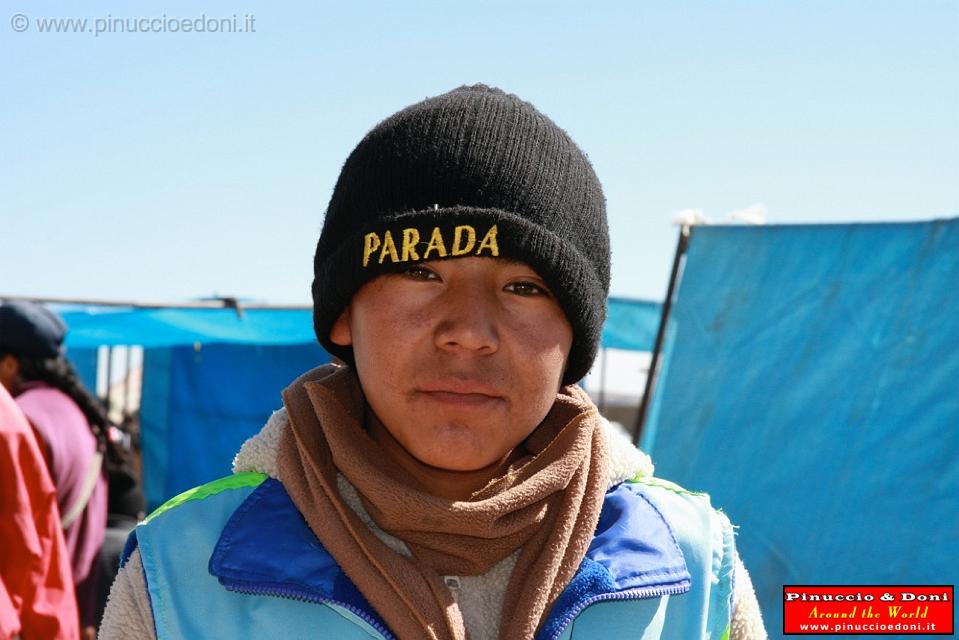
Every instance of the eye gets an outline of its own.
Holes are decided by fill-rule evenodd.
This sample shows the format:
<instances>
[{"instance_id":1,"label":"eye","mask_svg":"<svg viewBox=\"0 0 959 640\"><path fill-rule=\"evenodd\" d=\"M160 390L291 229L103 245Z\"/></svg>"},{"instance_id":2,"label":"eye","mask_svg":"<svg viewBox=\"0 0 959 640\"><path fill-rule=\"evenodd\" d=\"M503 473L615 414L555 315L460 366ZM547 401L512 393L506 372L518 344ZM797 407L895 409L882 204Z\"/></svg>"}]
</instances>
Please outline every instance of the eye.
<instances>
[{"instance_id":1,"label":"eye","mask_svg":"<svg viewBox=\"0 0 959 640\"><path fill-rule=\"evenodd\" d=\"M508 284L503 290L525 297L536 296L540 296L551 297L551 293L542 286L532 282L526 281L521 281Z\"/></svg>"},{"instance_id":2,"label":"eye","mask_svg":"<svg viewBox=\"0 0 959 640\"><path fill-rule=\"evenodd\" d=\"M437 280L440 278L436 273L422 265L414 265L400 272L405 276L411 279L418 280Z\"/></svg>"}]
</instances>

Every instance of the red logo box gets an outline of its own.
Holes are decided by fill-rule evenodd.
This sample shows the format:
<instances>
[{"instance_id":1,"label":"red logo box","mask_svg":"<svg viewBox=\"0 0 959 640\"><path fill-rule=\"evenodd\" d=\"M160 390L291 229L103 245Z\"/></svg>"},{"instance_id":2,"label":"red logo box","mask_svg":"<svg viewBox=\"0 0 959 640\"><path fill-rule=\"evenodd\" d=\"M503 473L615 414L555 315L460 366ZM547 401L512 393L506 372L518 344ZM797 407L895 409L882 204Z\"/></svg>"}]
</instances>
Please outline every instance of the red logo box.
<instances>
[{"instance_id":1,"label":"red logo box","mask_svg":"<svg viewBox=\"0 0 959 640\"><path fill-rule=\"evenodd\" d=\"M845 634L910 635L951 635L954 631L954 585L783 585L783 635L841 635Z\"/></svg>"}]
</instances>

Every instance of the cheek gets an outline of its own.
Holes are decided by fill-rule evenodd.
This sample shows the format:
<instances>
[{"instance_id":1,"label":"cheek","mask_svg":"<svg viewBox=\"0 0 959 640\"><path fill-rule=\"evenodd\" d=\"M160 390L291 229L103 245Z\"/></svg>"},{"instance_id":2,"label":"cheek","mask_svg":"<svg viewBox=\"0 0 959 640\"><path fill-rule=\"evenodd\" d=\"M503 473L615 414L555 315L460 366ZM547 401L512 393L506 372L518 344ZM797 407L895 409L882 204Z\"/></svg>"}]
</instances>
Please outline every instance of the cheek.
<instances>
[{"instance_id":1,"label":"cheek","mask_svg":"<svg viewBox=\"0 0 959 640\"><path fill-rule=\"evenodd\" d=\"M511 331L514 336L514 342L524 354L526 364L547 371L558 368L563 370L572 345L573 334L572 329L564 315L559 310L550 313L514 316L511 323Z\"/></svg>"},{"instance_id":2,"label":"cheek","mask_svg":"<svg viewBox=\"0 0 959 640\"><path fill-rule=\"evenodd\" d=\"M515 379L519 399L514 420L518 417L517 424L526 425L528 432L542 421L555 401L556 395L561 386L572 341L572 330L564 316L558 318L553 315L548 315L535 321L517 326L514 341L517 351L513 360L517 369ZM529 433L523 433L524 438Z\"/></svg>"},{"instance_id":3,"label":"cheek","mask_svg":"<svg viewBox=\"0 0 959 640\"><path fill-rule=\"evenodd\" d=\"M350 325L353 341L354 352L364 352L369 360L388 361L395 351L416 338L429 324L430 318L427 306L420 303L402 287L393 286L389 288L381 278L367 285L355 296L351 308L351 321Z\"/></svg>"},{"instance_id":4,"label":"cheek","mask_svg":"<svg viewBox=\"0 0 959 640\"><path fill-rule=\"evenodd\" d=\"M402 286L407 283L401 283L397 286L376 288L370 291L370 303L362 306L359 320L362 330L396 340L409 339L429 328L434 319L436 302L429 294L429 290L423 287Z\"/></svg>"},{"instance_id":5,"label":"cheek","mask_svg":"<svg viewBox=\"0 0 959 640\"><path fill-rule=\"evenodd\" d=\"M421 310L415 310L401 300L392 297L388 304L360 307L353 315L352 329L354 354L358 375L368 400L380 414L381 419L386 419L390 414L405 411L406 400L404 386L421 367L417 356L425 351L429 334L430 314Z\"/></svg>"},{"instance_id":6,"label":"cheek","mask_svg":"<svg viewBox=\"0 0 959 640\"><path fill-rule=\"evenodd\" d=\"M429 334L435 321L434 316L428 304L410 305L400 303L391 311L390 318L391 330L409 340L421 338Z\"/></svg>"}]
</instances>

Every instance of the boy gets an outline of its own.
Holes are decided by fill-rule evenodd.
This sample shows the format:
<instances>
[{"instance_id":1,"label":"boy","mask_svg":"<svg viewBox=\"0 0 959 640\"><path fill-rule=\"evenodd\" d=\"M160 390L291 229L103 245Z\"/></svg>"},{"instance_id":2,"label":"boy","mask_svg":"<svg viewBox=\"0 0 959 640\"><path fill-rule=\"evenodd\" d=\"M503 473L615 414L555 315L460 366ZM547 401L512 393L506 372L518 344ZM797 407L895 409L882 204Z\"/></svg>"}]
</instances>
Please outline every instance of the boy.
<instances>
[{"instance_id":1,"label":"boy","mask_svg":"<svg viewBox=\"0 0 959 640\"><path fill-rule=\"evenodd\" d=\"M322 367L303 375L283 392L284 408L238 453L232 476L175 498L136 529L104 620L102 637L277 637L486 639L672 637L764 637L754 594L736 555L730 523L701 497L652 479L650 461L611 429L576 383L593 364L605 315L610 266L605 204L600 185L585 155L553 122L514 95L476 84L410 106L374 127L347 159L329 204L314 260L314 323L319 342L347 365Z\"/></svg>"}]
</instances>

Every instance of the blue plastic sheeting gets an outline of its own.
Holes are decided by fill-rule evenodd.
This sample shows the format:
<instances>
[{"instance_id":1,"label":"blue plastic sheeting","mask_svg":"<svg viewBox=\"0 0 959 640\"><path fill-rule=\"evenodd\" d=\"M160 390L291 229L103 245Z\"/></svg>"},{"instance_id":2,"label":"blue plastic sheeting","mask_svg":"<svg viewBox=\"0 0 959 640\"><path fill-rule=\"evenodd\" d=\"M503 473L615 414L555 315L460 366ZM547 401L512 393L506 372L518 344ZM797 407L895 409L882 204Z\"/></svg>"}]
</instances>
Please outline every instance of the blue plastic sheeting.
<instances>
[{"instance_id":1,"label":"blue plastic sheeting","mask_svg":"<svg viewBox=\"0 0 959 640\"><path fill-rule=\"evenodd\" d=\"M92 393L96 394L97 384L98 348L71 348L66 354L73 365L76 372L85 387Z\"/></svg>"},{"instance_id":2,"label":"blue plastic sheeting","mask_svg":"<svg viewBox=\"0 0 959 640\"><path fill-rule=\"evenodd\" d=\"M959 329L959 219L931 223L776 227L696 227L691 237L686 265L671 318L665 356L643 445L657 464L657 474L693 489L706 490L740 529L737 543L757 590L768 630L777 637L782 629L782 584L954 584L959 581Z\"/></svg>"},{"instance_id":3,"label":"blue plastic sheeting","mask_svg":"<svg viewBox=\"0 0 959 640\"><path fill-rule=\"evenodd\" d=\"M309 343L315 341L311 309L248 309L241 316L231 309L193 309L187 308L141 309L94 307L83 308L71 307L62 309L61 313L69 327L66 344L69 349L94 348L103 345L139 345L149 348L218 343L260 345L287 345ZM643 351L652 351L660 318L660 304L652 302L612 297L609 301L609 316L602 335L602 346L612 348Z\"/></svg>"},{"instance_id":4,"label":"blue plastic sheeting","mask_svg":"<svg viewBox=\"0 0 959 640\"><path fill-rule=\"evenodd\" d=\"M229 474L233 457L246 439L260 430L274 410L282 406L281 391L298 376L312 368L329 361L329 355L315 343L290 346L209 345L196 350L193 346L146 350L144 356L144 384L141 409L141 436L145 490L148 504L151 510L182 491Z\"/></svg>"},{"instance_id":5,"label":"blue plastic sheeting","mask_svg":"<svg viewBox=\"0 0 959 640\"><path fill-rule=\"evenodd\" d=\"M601 347L637 351L652 351L661 317L661 305L655 302L620 298L609 298L608 316L602 332Z\"/></svg>"},{"instance_id":6,"label":"blue plastic sheeting","mask_svg":"<svg viewBox=\"0 0 959 640\"><path fill-rule=\"evenodd\" d=\"M136 309L91 307L85 310L63 311L62 315L69 328L65 344L68 348L93 347L104 345L141 345L145 348L167 347L200 343L220 343L262 345L288 345L315 342L311 309L247 309L241 315L232 309L194 309L186 308Z\"/></svg>"}]
</instances>

